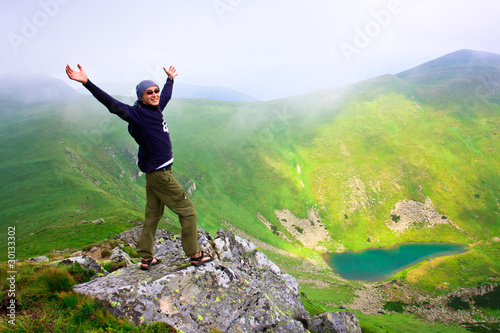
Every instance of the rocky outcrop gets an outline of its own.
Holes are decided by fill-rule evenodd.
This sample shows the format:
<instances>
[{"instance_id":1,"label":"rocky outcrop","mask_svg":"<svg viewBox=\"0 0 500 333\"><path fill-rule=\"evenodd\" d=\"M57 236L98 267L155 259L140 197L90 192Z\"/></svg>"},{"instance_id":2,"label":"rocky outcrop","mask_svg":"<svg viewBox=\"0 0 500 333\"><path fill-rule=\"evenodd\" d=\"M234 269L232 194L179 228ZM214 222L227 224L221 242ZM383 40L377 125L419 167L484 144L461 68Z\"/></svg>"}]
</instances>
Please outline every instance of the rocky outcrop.
<instances>
[{"instance_id":1,"label":"rocky outcrop","mask_svg":"<svg viewBox=\"0 0 500 333\"><path fill-rule=\"evenodd\" d=\"M299 288L295 278L283 272L250 242L237 236L226 230L220 229L214 239L205 230L199 229L199 241L203 251L216 253L216 260L197 268L191 265L183 253L179 236L160 229L157 234L156 256L163 261L148 271L140 271L138 263L116 271L108 275L73 287L76 292L92 296L100 300L109 307L110 312L117 316L126 316L136 323L161 321L187 333L192 332L211 332L213 328L226 332L336 332L361 332L357 319L351 312L345 312L319 315L311 318L298 297ZM119 235L119 238L134 246L141 229L135 228Z\"/></svg>"},{"instance_id":2,"label":"rocky outcrop","mask_svg":"<svg viewBox=\"0 0 500 333\"><path fill-rule=\"evenodd\" d=\"M58 265L62 264L67 265L72 265L77 263L84 269L92 274L94 276L91 278L98 278L109 274L103 267L103 265L98 261L86 255L81 255L83 256L69 257L69 258L51 263L51 265Z\"/></svg>"},{"instance_id":3,"label":"rocky outcrop","mask_svg":"<svg viewBox=\"0 0 500 333\"><path fill-rule=\"evenodd\" d=\"M194 181L195 180L190 179L186 185L185 188L186 188L186 192L190 195L194 194L193 193L196 189L196 185Z\"/></svg>"},{"instance_id":4,"label":"rocky outcrop","mask_svg":"<svg viewBox=\"0 0 500 333\"><path fill-rule=\"evenodd\" d=\"M448 217L436 211L431 200L427 197L424 203L411 200L404 200L396 203L395 207L391 212L391 221L386 224L392 230L398 232L403 232L409 229L416 228L432 228L439 224L448 224L458 229L459 229Z\"/></svg>"},{"instance_id":5,"label":"rocky outcrop","mask_svg":"<svg viewBox=\"0 0 500 333\"><path fill-rule=\"evenodd\" d=\"M118 247L115 247L112 251L109 260L114 263L120 265L124 266L123 267L132 265L133 263L129 255L123 251Z\"/></svg>"},{"instance_id":6,"label":"rocky outcrop","mask_svg":"<svg viewBox=\"0 0 500 333\"><path fill-rule=\"evenodd\" d=\"M95 224L105 223L104 219L101 218L96 220L90 221L83 220L79 223L97 223Z\"/></svg>"},{"instance_id":7,"label":"rocky outcrop","mask_svg":"<svg viewBox=\"0 0 500 333\"><path fill-rule=\"evenodd\" d=\"M489 293L493 292L494 290L498 285L496 284L488 284L483 286L468 288L460 288L456 291L450 294L450 297L458 297L465 300L469 301L472 299L476 296L482 296Z\"/></svg>"},{"instance_id":8,"label":"rocky outcrop","mask_svg":"<svg viewBox=\"0 0 500 333\"><path fill-rule=\"evenodd\" d=\"M320 332L357 332L361 333L361 329L359 327L358 320L356 316L350 312L346 311L341 312L333 313L325 313L319 314L311 318L308 322L308 327L309 331L313 333Z\"/></svg>"},{"instance_id":9,"label":"rocky outcrop","mask_svg":"<svg viewBox=\"0 0 500 333\"><path fill-rule=\"evenodd\" d=\"M306 247L312 249L325 252L327 249L321 244L331 239L328 232L321 220L317 211L313 207L307 211L308 215L308 219L301 219L297 217L288 209L279 210L275 210L275 214L283 227L290 233L292 237ZM262 223L277 236L290 243L292 243L288 237L261 214L257 212L257 216Z\"/></svg>"},{"instance_id":10,"label":"rocky outcrop","mask_svg":"<svg viewBox=\"0 0 500 333\"><path fill-rule=\"evenodd\" d=\"M38 257L30 258L26 260L27 262L36 263L46 263L50 261L48 257L44 256L40 256Z\"/></svg>"}]
</instances>

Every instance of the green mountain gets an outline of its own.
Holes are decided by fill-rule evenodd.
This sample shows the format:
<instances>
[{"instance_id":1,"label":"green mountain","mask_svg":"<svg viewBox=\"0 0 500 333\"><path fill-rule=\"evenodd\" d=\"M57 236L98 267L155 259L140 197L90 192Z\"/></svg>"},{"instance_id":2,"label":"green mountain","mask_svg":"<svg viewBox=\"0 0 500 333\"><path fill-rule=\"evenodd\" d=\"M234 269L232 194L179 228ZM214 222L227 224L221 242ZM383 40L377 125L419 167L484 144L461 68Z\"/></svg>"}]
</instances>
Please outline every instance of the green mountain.
<instances>
[{"instance_id":1,"label":"green mountain","mask_svg":"<svg viewBox=\"0 0 500 333\"><path fill-rule=\"evenodd\" d=\"M221 226L250 237L273 260L297 278L311 308L320 307L332 311L353 303L356 290L370 288L365 285L339 279L325 267L321 259L322 253L390 246L405 242L441 241L469 245L472 249L462 255L420 264L397 274L394 278L412 289L440 295L462 288L469 288L499 282L500 260L500 192L498 139L500 119L500 56L467 50L456 52L396 75L386 75L350 85L294 97L264 102L228 102L198 99L172 99L165 112L174 146L174 173L186 187L196 184L191 196L197 208L200 225L213 234ZM144 195L144 176L139 174L135 162L137 147L127 133L126 123L110 113L91 96L66 98L33 104L3 100L0 112L0 176L1 182L0 239L6 240L8 226L16 227L16 257L22 259L47 253L54 249L78 249L136 225L143 219ZM409 319L397 314L377 319L359 314L371 331L380 321L395 331L398 324ZM167 212L161 226L176 232L179 227L175 216ZM416 202L420 210L401 215L398 210ZM7 244L1 241L0 260L7 260ZM102 218L104 223L89 223Z\"/></svg>"},{"instance_id":2,"label":"green mountain","mask_svg":"<svg viewBox=\"0 0 500 333\"><path fill-rule=\"evenodd\" d=\"M500 68L500 59L498 55L494 53L464 49L446 55L397 74L398 78L411 79L412 82L424 82L428 80L433 80L461 76L468 74L474 75L487 73L494 72Z\"/></svg>"}]
</instances>

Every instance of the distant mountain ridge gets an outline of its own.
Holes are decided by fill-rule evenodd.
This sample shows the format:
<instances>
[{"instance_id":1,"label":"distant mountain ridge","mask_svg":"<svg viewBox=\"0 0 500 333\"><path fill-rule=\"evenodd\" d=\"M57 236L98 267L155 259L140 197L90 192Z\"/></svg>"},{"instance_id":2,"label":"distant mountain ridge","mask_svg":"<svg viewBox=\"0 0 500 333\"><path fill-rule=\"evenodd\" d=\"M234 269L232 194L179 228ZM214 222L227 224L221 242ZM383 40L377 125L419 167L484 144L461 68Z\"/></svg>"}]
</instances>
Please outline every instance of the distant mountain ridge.
<instances>
[{"instance_id":1,"label":"distant mountain ridge","mask_svg":"<svg viewBox=\"0 0 500 333\"><path fill-rule=\"evenodd\" d=\"M72 97L89 93L85 88L75 90L64 81L53 77L43 72L36 72L19 71L0 74L0 99L20 102L31 103L52 100L60 98ZM176 83L174 88L175 98L201 98L225 101L259 101L254 97L229 88L219 86L215 87ZM96 83L99 87L111 95L128 96L135 97L135 89L136 83L108 83Z\"/></svg>"},{"instance_id":2,"label":"distant mountain ridge","mask_svg":"<svg viewBox=\"0 0 500 333\"><path fill-rule=\"evenodd\" d=\"M218 100L223 101L258 101L258 99L252 96L243 93L236 90L225 87L219 86L205 86L177 83L175 87L175 98L202 98Z\"/></svg>"},{"instance_id":3,"label":"distant mountain ridge","mask_svg":"<svg viewBox=\"0 0 500 333\"><path fill-rule=\"evenodd\" d=\"M53 99L77 96L79 94L67 84L61 80L54 78L47 74L42 72L36 72L18 71L16 72L12 72L0 74L0 99L18 101L30 103L35 102L52 100Z\"/></svg>"},{"instance_id":4,"label":"distant mountain ridge","mask_svg":"<svg viewBox=\"0 0 500 333\"><path fill-rule=\"evenodd\" d=\"M199 98L223 101L258 101L258 99L254 97L230 88L219 86L206 86L189 84L176 82L174 86L173 98L184 98L188 99ZM126 83L105 82L101 83L96 83L99 87L111 95L126 96L136 98L135 87L137 83L128 82ZM83 88L78 91L87 91ZM161 85L162 83L156 82Z\"/></svg>"},{"instance_id":5,"label":"distant mountain ridge","mask_svg":"<svg viewBox=\"0 0 500 333\"><path fill-rule=\"evenodd\" d=\"M455 74L467 72L480 68L484 68L484 70L493 69L500 70L500 55L494 53L463 49L440 57L404 71L396 74L399 78L410 79L431 74L433 75L446 73L451 74Z\"/></svg>"},{"instance_id":6,"label":"distant mountain ridge","mask_svg":"<svg viewBox=\"0 0 500 333\"><path fill-rule=\"evenodd\" d=\"M58 79L42 72L17 71L0 74L0 99L24 102L29 103L76 96L87 93L84 88L75 90L63 80ZM500 69L500 55L494 53L464 49L440 57L396 74L396 76L403 79L418 80L435 79L441 77L445 78L459 74L466 73L474 69L482 68L484 71ZM260 101L252 96L230 88L219 86L206 86L181 83L175 83L174 97L187 99L200 98L224 101ZM102 82L96 84L102 89L111 95L126 96L135 98L135 83Z\"/></svg>"}]
</instances>

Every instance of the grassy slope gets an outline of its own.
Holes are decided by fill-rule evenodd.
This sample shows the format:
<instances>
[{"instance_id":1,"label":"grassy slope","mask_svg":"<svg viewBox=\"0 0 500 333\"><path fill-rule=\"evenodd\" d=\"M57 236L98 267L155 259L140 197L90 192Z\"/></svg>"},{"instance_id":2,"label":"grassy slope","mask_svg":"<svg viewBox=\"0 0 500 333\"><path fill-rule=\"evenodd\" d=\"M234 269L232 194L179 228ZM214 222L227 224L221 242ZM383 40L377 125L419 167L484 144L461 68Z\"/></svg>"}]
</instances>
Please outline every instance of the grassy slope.
<instances>
[{"instance_id":1,"label":"grassy slope","mask_svg":"<svg viewBox=\"0 0 500 333\"><path fill-rule=\"evenodd\" d=\"M134 181L130 181L132 160L130 155L125 149L133 144L123 135L120 144L114 147L116 154L112 159L110 152L103 148L105 136L112 136L122 129L104 127L103 117L92 128L84 119L95 115L95 110L89 110L85 115L79 114L75 107L79 102L73 104L55 103L27 106L19 111L17 106L14 110L22 113L21 117L8 115L8 110L2 109L2 137L1 154L6 158L2 160L1 168L3 189L1 195L2 208L1 212L2 236L6 233L7 225L16 226L17 248L17 256L21 258L47 252L54 248L78 247L100 239L123 228L116 227L124 221L140 218L139 207L143 205L141 186ZM81 224L82 220L92 221L103 217L107 223L101 224ZM96 133L95 137L81 133ZM7 254L2 247L2 256ZM100 124L104 130L98 129ZM103 135L103 139L99 139L99 135ZM119 176L123 168L124 174Z\"/></svg>"},{"instance_id":2,"label":"grassy slope","mask_svg":"<svg viewBox=\"0 0 500 333\"><path fill-rule=\"evenodd\" d=\"M335 234L344 241L347 249L359 249L367 247L367 237L376 238L384 246L404 241L452 241L464 243L488 239L498 234L499 217L495 212L499 209L497 201L499 190L498 173L499 168L498 151L495 146L499 106L495 104L484 105L485 109L474 110L476 115L471 118L458 118L449 110L421 104L407 96L389 91L368 96L363 100L349 101L342 112L329 123L322 125L314 141L301 148L300 152L304 160L323 161L305 166L311 191L317 193L318 203L327 211L326 220L332 222ZM451 218L461 229L445 228L438 234L428 230L417 230L396 236L384 224L390 221L390 211L398 201L405 199L423 202L426 197L430 198L439 212Z\"/></svg>"},{"instance_id":3,"label":"grassy slope","mask_svg":"<svg viewBox=\"0 0 500 333\"><path fill-rule=\"evenodd\" d=\"M500 104L492 98L466 99L477 83L473 80L448 83L420 84L402 80L394 76L385 76L350 86L271 102L241 103L174 99L167 108L166 117L174 143L175 171L180 179L194 179L197 189L192 197L198 212L200 225L213 233L227 221L260 240L303 257L311 256L319 261L320 254L279 239L256 218L260 212L282 232L287 233L274 214L275 209L289 208L297 217L305 218L309 207L317 208L333 239L328 248L335 250L340 243L347 249L387 246L406 241L444 241L478 245L471 252L440 262L439 271L426 262L399 273L398 277L414 286L434 293L483 284L491 277L498 276L500 256L492 237L498 236L499 159L496 147ZM0 154L5 157L0 166L3 189L1 194L0 237L5 240L7 226L16 225L18 259L69 247L76 249L130 227L129 221L141 221L143 212L143 177L136 178L135 144L126 131L126 125L90 97L23 107L19 118L19 105L2 108ZM312 302L325 309L335 309L337 304L349 304L358 283L339 282L327 271L304 270L302 260L286 259L269 252L272 258L301 281L301 288ZM424 201L427 196L438 210L462 229L444 226L395 234L385 225L396 202L405 199ZM166 228L178 228L173 215L167 214ZM81 220L94 220L99 218L106 220L103 224L81 224ZM440 291L435 288L443 281L448 281L449 289ZM325 282L328 287L307 282L312 280ZM0 257L5 259L6 249L2 243ZM392 320L377 318L389 327Z\"/></svg>"}]
</instances>

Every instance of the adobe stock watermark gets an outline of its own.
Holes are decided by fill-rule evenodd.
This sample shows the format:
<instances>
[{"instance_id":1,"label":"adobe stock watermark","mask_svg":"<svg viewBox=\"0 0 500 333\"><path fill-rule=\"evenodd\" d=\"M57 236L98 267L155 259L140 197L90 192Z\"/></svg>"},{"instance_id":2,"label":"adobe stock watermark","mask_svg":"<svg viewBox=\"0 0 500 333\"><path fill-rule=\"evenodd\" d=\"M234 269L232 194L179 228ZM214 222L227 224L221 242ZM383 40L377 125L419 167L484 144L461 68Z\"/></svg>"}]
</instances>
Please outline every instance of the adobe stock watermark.
<instances>
[{"instance_id":1,"label":"adobe stock watermark","mask_svg":"<svg viewBox=\"0 0 500 333\"><path fill-rule=\"evenodd\" d=\"M109 111L106 107L102 106L102 112L105 117L101 119L90 127L87 126L80 131L81 135L74 149L67 149L65 163L62 167L64 168L68 166L73 167L79 164L78 160L90 155L97 148L104 146L106 143L105 135L109 134L115 131L121 126L123 121L116 115L122 113L122 106L120 100L115 100L111 105ZM155 69L151 67L146 68L147 73L142 80L151 79L151 78L157 82L166 81L167 75L162 67L157 66L155 71ZM54 164L54 171L58 180L62 182L63 180L63 174L59 164ZM136 96L135 87L131 87L130 95ZM63 139L59 144L65 144Z\"/></svg>"},{"instance_id":2,"label":"adobe stock watermark","mask_svg":"<svg viewBox=\"0 0 500 333\"><path fill-rule=\"evenodd\" d=\"M16 282L17 272L16 261L17 263L16 254L16 226L9 226L7 232L7 255L8 259L7 280L8 285L7 296L7 303L6 308L8 320L8 324L15 325L16 317Z\"/></svg>"},{"instance_id":3,"label":"adobe stock watermark","mask_svg":"<svg viewBox=\"0 0 500 333\"><path fill-rule=\"evenodd\" d=\"M296 119L296 115L289 112L287 107L272 109L266 121L257 129L247 134L245 138L239 142L236 149L238 154L240 154L248 161L247 166L252 167L252 165L258 164L260 151L267 150L275 142L282 139L283 136L287 136L291 130L291 121ZM209 197L214 198L221 194L231 196L231 187L234 176L244 174L243 166L240 165L236 166L231 163L226 163L223 167L212 171L210 176L212 180L209 184Z\"/></svg>"},{"instance_id":4,"label":"adobe stock watermark","mask_svg":"<svg viewBox=\"0 0 500 333\"><path fill-rule=\"evenodd\" d=\"M7 34L7 37L15 53L18 53L21 45L27 44L39 34L40 30L47 26L51 19L55 17L59 13L61 6L70 2L72 0L38 0L38 10L30 17L21 17L21 25L19 33L13 32L12 31Z\"/></svg>"},{"instance_id":5,"label":"adobe stock watermark","mask_svg":"<svg viewBox=\"0 0 500 333\"><path fill-rule=\"evenodd\" d=\"M275 140L280 140L283 135L287 135L291 130L291 123L297 116L289 111L286 107L272 109L269 113L266 122L256 130L250 133L238 143L236 150L241 154L249 161L256 161L259 156L259 150L264 147L269 147ZM221 195L230 195L231 187L235 175L243 174L242 165L237 166L229 162L219 168L210 171L210 174L203 179L207 187L208 197L213 199ZM146 73L142 80L151 79L159 84L165 81L167 76L161 65L155 65L155 67L149 65L145 69Z\"/></svg>"},{"instance_id":6,"label":"adobe stock watermark","mask_svg":"<svg viewBox=\"0 0 500 333\"><path fill-rule=\"evenodd\" d=\"M102 112L105 117L100 119L98 122L92 123L93 126L83 125L79 137L78 143L74 146L66 146L66 143L64 139L60 140L59 144L65 146L66 150L64 163L53 162L53 171L56 177L59 182L64 182L64 169L68 167L73 167L78 164L78 160L88 156L97 148L105 145L105 135L116 131L121 121L116 115L110 113L107 109L103 107ZM111 105L111 109L115 112L120 112L119 104L116 102ZM91 120L90 120L85 122L88 124Z\"/></svg>"},{"instance_id":7,"label":"adobe stock watermark","mask_svg":"<svg viewBox=\"0 0 500 333\"><path fill-rule=\"evenodd\" d=\"M153 67L148 65L146 68L146 74L143 78L142 80L152 80L154 81L162 87L162 86L165 82L167 80L168 76L165 71L163 67L168 68L168 66L163 66L156 64L154 69ZM132 94L135 96L136 94L135 87L132 88L134 89Z\"/></svg>"},{"instance_id":8,"label":"adobe stock watermark","mask_svg":"<svg viewBox=\"0 0 500 333\"><path fill-rule=\"evenodd\" d=\"M214 9L216 12L218 16L221 21L225 21L224 20L227 14L232 12L244 2L244 0L214 0L212 4Z\"/></svg>"},{"instance_id":9,"label":"adobe stock watermark","mask_svg":"<svg viewBox=\"0 0 500 333\"><path fill-rule=\"evenodd\" d=\"M215 198L221 193L220 186L228 190L231 179L231 174L230 170L224 169L218 169L211 171L208 177L204 177L204 180L206 183L207 188L206 188L209 198ZM152 80L160 85L166 81L167 75L164 70L164 66L156 64L155 66L148 65L145 69L146 73L142 79L143 80ZM201 188L198 184L196 188Z\"/></svg>"},{"instance_id":10,"label":"adobe stock watermark","mask_svg":"<svg viewBox=\"0 0 500 333\"><path fill-rule=\"evenodd\" d=\"M345 59L349 63L351 62L354 55L358 55L371 44L374 39L382 33L382 31L390 25L394 17L402 13L404 8L400 0L389 0L385 9L371 11L370 15L372 19L366 23L363 27L355 26L354 31L355 33L352 42L347 42L343 41L339 46Z\"/></svg>"},{"instance_id":11,"label":"adobe stock watermark","mask_svg":"<svg viewBox=\"0 0 500 333\"><path fill-rule=\"evenodd\" d=\"M104 135L110 133L114 131L117 124L120 120L111 116L103 119L92 129L86 129L82 130L83 137L78 143L76 147L78 155L87 155L91 153L95 148L104 144ZM112 110L117 110L114 112L120 112L116 102L111 107ZM104 108L103 113L108 109Z\"/></svg>"}]
</instances>

